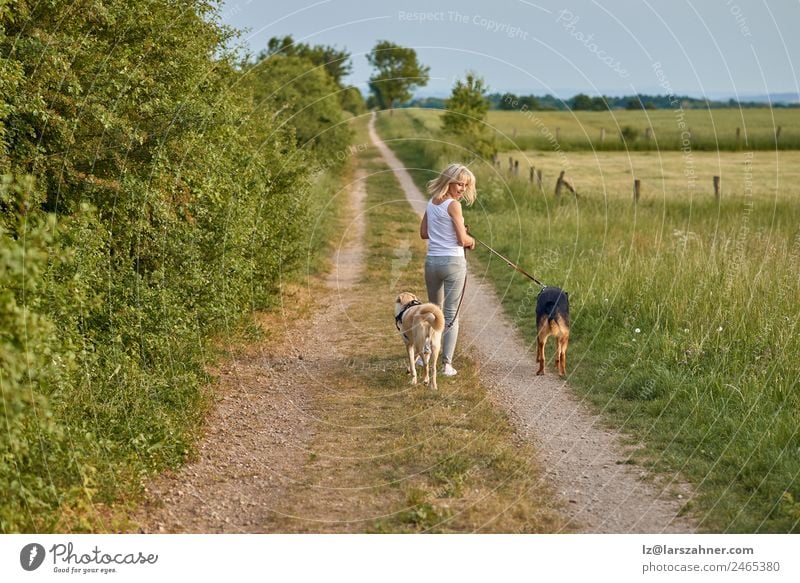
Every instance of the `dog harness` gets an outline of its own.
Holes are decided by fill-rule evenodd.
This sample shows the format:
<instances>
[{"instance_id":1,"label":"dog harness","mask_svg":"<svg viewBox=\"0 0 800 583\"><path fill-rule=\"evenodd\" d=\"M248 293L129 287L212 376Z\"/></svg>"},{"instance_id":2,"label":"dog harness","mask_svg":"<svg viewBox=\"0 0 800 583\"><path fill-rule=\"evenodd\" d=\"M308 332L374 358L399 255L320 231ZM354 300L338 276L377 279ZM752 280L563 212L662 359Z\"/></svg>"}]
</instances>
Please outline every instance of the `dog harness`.
<instances>
[{"instance_id":1,"label":"dog harness","mask_svg":"<svg viewBox=\"0 0 800 583\"><path fill-rule=\"evenodd\" d=\"M395 318L396 323L396 327L400 332L401 328L402 319L405 312L410 308L417 305L421 305L420 301L415 299L408 303L403 305L401 309ZM406 341L409 340L405 333L401 333Z\"/></svg>"}]
</instances>

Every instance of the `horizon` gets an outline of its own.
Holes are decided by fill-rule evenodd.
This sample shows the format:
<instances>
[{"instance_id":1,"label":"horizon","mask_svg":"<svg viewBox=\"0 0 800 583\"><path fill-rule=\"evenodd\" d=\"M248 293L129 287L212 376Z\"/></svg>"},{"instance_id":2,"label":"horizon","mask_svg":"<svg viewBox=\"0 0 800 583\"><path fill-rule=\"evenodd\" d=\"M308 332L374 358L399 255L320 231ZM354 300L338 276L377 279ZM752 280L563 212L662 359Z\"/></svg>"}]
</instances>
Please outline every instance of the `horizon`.
<instances>
[{"instance_id":1,"label":"horizon","mask_svg":"<svg viewBox=\"0 0 800 583\"><path fill-rule=\"evenodd\" d=\"M747 94L741 93L737 97L725 94L711 95L676 93L671 94L680 97L686 97L694 99L724 102L733 99L743 103L758 103L763 102L767 104L768 100L774 103L789 104L800 104L800 94L793 92L774 92L767 94ZM586 94L591 97L602 96L615 98L626 97L632 97L637 94L615 91L600 91L596 93L588 93L584 90L574 89L557 89L555 93L550 93L553 97L564 100L568 100L579 94ZM530 93L523 89L517 88L493 90L490 88L486 95L510 93L520 96L534 95L538 98L549 94L543 93ZM412 99L438 98L444 99L450 96L450 92L440 92L434 93L426 92L423 88L414 94ZM654 91L641 90L638 94L657 97L669 95L663 92Z\"/></svg>"}]
</instances>

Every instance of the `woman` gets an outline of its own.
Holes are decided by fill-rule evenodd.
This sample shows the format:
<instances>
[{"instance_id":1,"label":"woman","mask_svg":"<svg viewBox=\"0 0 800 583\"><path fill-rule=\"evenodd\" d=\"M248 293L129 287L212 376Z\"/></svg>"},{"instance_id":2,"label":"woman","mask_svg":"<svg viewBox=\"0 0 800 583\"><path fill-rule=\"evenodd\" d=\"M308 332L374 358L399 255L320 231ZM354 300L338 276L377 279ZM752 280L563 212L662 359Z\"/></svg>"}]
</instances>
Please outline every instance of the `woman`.
<instances>
[{"instance_id":1,"label":"woman","mask_svg":"<svg viewBox=\"0 0 800 583\"><path fill-rule=\"evenodd\" d=\"M474 175L466 166L454 163L445 168L438 177L427 184L427 189L431 197L420 225L420 237L429 241L425 265L425 278L429 301L442 307L447 325L443 338L443 376L454 376L457 372L451 364L457 340L459 326L456 313L462 294L467 268L464 249L474 249L475 241L466 231L461 204L463 198L470 206L476 198Z\"/></svg>"}]
</instances>

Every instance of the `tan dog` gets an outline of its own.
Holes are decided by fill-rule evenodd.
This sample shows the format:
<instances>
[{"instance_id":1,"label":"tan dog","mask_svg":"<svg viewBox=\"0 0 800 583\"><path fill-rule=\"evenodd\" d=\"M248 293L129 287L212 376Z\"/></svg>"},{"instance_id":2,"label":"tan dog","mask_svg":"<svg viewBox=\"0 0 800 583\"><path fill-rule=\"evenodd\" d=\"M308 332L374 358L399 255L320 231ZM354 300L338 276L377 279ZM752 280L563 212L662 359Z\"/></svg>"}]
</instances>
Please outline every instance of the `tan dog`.
<instances>
[{"instance_id":1,"label":"tan dog","mask_svg":"<svg viewBox=\"0 0 800 583\"><path fill-rule=\"evenodd\" d=\"M401 333L405 343L407 351L409 370L412 376L411 385L417 385L417 376L415 363L417 355L422 356L425 367L425 374L423 382L430 385L432 389L437 389L437 363L441 347L441 342L445 324L444 316L441 309L433 303L421 303L414 294L407 292L402 292L397 297L395 304L395 319L397 328ZM426 342L430 347L430 352L425 352ZM431 359L434 364L430 367Z\"/></svg>"}]
</instances>

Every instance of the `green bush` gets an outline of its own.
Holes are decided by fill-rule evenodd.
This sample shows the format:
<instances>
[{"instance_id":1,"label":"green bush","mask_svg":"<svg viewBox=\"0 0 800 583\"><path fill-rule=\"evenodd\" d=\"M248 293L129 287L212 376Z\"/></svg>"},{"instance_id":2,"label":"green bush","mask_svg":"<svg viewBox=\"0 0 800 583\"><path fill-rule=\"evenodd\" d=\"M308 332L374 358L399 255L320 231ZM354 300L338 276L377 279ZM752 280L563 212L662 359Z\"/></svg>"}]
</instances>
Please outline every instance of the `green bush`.
<instances>
[{"instance_id":1,"label":"green bush","mask_svg":"<svg viewBox=\"0 0 800 583\"><path fill-rule=\"evenodd\" d=\"M263 115L261 108L265 108L267 112L276 112L283 124L289 124L295 128L298 147L311 150L316 158L325 166L337 164L337 154L345 151L352 138L352 131L346 121L339 98L340 88L321 66L316 66L308 59L297 56L270 55L252 66L247 75L248 84L252 89L258 109L254 111L254 115ZM344 159L339 155L338 160Z\"/></svg>"},{"instance_id":2,"label":"green bush","mask_svg":"<svg viewBox=\"0 0 800 583\"><path fill-rule=\"evenodd\" d=\"M326 131L325 124L345 119L335 94L324 102L324 120L295 116L282 118L273 102L258 102L246 81L247 71L226 48L236 33L219 24L212 4L203 0L160 1L13 0L0 7L0 173L3 177L0 193L0 378L5 429L0 435L0 532L93 529L86 515L97 502L108 503L137 490L148 473L181 463L190 451L206 406L204 362L212 356L209 339L235 329L252 310L273 304L280 279L299 266L310 250L305 230L323 192L312 183L311 167L320 166L329 149L299 147L295 136L336 136L325 147L347 149L349 128ZM313 75L297 82L297 111L302 111L326 78Z\"/></svg>"}]
</instances>

